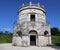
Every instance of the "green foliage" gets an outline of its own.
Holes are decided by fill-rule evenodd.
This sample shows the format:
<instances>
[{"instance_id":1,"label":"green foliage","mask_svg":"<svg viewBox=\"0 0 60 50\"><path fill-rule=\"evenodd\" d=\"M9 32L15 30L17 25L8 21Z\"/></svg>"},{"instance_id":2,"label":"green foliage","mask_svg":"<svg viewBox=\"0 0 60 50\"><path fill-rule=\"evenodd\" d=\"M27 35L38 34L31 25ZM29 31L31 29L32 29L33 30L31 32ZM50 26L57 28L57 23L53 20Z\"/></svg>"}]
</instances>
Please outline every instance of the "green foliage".
<instances>
[{"instance_id":1,"label":"green foliage","mask_svg":"<svg viewBox=\"0 0 60 50\"><path fill-rule=\"evenodd\" d=\"M56 27L52 28L51 29L51 34L54 35L60 35L60 30Z\"/></svg>"},{"instance_id":2,"label":"green foliage","mask_svg":"<svg viewBox=\"0 0 60 50\"><path fill-rule=\"evenodd\" d=\"M1 32L0 30L0 34L3 34L2 30Z\"/></svg>"}]
</instances>

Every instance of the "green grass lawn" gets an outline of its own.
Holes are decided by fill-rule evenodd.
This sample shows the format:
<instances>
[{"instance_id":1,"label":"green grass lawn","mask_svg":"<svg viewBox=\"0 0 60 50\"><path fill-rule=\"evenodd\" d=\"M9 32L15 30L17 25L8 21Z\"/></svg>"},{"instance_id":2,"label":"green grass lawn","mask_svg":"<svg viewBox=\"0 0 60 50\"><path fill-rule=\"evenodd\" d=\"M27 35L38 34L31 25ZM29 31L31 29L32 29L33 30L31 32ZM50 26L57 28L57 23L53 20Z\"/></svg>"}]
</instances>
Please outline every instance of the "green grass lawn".
<instances>
[{"instance_id":1,"label":"green grass lawn","mask_svg":"<svg viewBox=\"0 0 60 50\"><path fill-rule=\"evenodd\" d=\"M60 46L60 36L52 36L52 43L56 45Z\"/></svg>"},{"instance_id":2,"label":"green grass lawn","mask_svg":"<svg viewBox=\"0 0 60 50\"><path fill-rule=\"evenodd\" d=\"M12 35L10 34L0 34L0 43L11 43L12 41Z\"/></svg>"}]
</instances>

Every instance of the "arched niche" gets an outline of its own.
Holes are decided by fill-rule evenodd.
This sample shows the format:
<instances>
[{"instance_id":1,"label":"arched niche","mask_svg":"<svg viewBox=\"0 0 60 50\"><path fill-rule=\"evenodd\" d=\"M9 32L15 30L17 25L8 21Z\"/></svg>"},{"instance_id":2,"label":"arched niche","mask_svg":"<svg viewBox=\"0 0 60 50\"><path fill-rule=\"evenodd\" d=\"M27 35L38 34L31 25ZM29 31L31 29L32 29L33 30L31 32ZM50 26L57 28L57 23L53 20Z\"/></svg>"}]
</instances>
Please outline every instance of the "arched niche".
<instances>
[{"instance_id":1,"label":"arched niche","mask_svg":"<svg viewBox=\"0 0 60 50\"><path fill-rule=\"evenodd\" d=\"M22 32L21 31L17 31L18 36L21 37L22 37Z\"/></svg>"},{"instance_id":2,"label":"arched niche","mask_svg":"<svg viewBox=\"0 0 60 50\"><path fill-rule=\"evenodd\" d=\"M44 34L44 36L48 36L49 32L47 31L45 31Z\"/></svg>"}]
</instances>

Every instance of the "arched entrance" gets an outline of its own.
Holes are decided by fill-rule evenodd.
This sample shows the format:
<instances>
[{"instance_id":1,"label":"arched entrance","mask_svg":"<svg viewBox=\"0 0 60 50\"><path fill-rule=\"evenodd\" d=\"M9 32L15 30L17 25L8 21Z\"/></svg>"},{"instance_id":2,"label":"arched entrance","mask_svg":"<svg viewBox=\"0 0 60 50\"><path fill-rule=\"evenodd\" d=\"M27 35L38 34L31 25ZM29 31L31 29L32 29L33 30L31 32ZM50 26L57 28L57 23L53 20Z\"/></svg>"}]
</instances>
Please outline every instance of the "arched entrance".
<instances>
[{"instance_id":1,"label":"arched entrance","mask_svg":"<svg viewBox=\"0 0 60 50\"><path fill-rule=\"evenodd\" d=\"M35 30L31 30L29 33L30 41L30 46L36 46L37 44L37 32Z\"/></svg>"}]
</instances>

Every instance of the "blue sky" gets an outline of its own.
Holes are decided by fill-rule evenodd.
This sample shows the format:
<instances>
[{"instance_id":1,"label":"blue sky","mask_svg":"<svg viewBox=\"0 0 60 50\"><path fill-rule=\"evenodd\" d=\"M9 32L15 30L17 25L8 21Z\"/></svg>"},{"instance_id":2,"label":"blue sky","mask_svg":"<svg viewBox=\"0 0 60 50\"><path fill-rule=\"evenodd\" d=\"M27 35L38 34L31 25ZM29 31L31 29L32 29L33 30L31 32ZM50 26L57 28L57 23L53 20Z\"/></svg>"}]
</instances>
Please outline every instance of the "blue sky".
<instances>
[{"instance_id":1,"label":"blue sky","mask_svg":"<svg viewBox=\"0 0 60 50\"><path fill-rule=\"evenodd\" d=\"M23 3L27 4L31 1L32 3L37 4L38 2L42 5L44 5L46 12L46 20L50 23L51 27L58 27L60 30L60 0L4 0L0 0L0 31L7 31L5 30L10 31L14 32L13 31L13 25L16 20L17 20L18 16L17 11L18 13L18 9Z\"/></svg>"}]
</instances>

